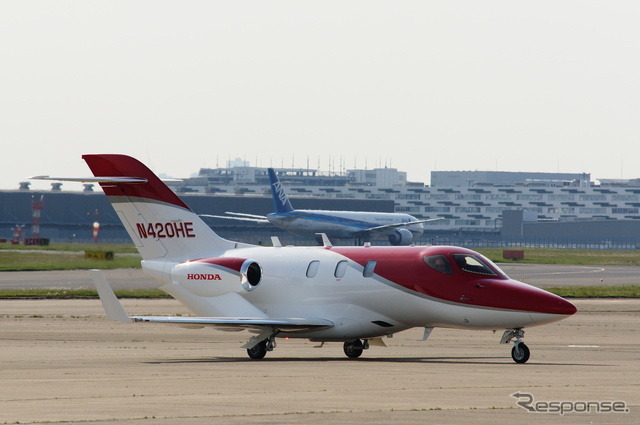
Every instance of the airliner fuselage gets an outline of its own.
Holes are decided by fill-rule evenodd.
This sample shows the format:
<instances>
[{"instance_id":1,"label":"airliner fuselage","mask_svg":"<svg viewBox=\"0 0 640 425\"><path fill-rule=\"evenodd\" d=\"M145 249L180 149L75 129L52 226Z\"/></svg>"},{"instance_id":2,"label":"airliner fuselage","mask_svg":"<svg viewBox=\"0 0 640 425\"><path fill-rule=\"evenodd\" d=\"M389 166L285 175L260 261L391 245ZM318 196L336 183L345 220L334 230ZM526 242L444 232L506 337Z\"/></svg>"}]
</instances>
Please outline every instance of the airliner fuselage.
<instances>
[{"instance_id":1,"label":"airliner fuselage","mask_svg":"<svg viewBox=\"0 0 640 425\"><path fill-rule=\"evenodd\" d=\"M312 237L317 233L325 233L333 239L353 239L355 235L372 228L400 223L410 223L402 227L410 232L409 241L422 235L424 228L423 223L415 223L416 218L407 214L395 213L372 213L352 211L308 210L295 210L288 213L272 213L267 215L267 220L277 226L299 235ZM388 229L386 233L392 233L394 229Z\"/></svg>"}]
</instances>

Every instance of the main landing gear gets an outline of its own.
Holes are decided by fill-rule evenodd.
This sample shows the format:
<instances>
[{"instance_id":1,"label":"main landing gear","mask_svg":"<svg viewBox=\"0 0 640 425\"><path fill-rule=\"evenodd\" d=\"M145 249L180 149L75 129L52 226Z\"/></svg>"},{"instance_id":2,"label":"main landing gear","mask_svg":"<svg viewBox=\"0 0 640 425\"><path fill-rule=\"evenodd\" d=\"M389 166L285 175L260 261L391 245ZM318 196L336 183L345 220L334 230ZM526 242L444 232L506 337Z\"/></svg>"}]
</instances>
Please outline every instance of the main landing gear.
<instances>
[{"instance_id":1,"label":"main landing gear","mask_svg":"<svg viewBox=\"0 0 640 425\"><path fill-rule=\"evenodd\" d=\"M521 327L516 329L506 330L503 335L500 342L502 344L506 344L513 340L514 344L511 351L511 355L513 360L517 363L525 363L529 360L530 356L530 350L522 340L524 336L524 331Z\"/></svg>"},{"instance_id":2,"label":"main landing gear","mask_svg":"<svg viewBox=\"0 0 640 425\"><path fill-rule=\"evenodd\" d=\"M369 343L367 339L364 340L364 342L359 339L356 340L345 342L343 346L344 352L347 357L354 359L360 357L364 350L369 349Z\"/></svg>"},{"instance_id":3,"label":"main landing gear","mask_svg":"<svg viewBox=\"0 0 640 425\"><path fill-rule=\"evenodd\" d=\"M247 349L247 353L250 358L256 360L262 359L266 356L267 352L272 351L276 346L275 333L268 338L264 339ZM355 359L361 356L364 350L368 349L370 345L367 339L363 341L359 339L356 339L352 341L345 342L343 348L347 357Z\"/></svg>"},{"instance_id":4,"label":"main landing gear","mask_svg":"<svg viewBox=\"0 0 640 425\"><path fill-rule=\"evenodd\" d=\"M268 338L261 341L252 347L247 349L248 356L252 359L257 360L263 359L266 356L267 352L272 351L276 347L275 334L274 334Z\"/></svg>"}]
</instances>

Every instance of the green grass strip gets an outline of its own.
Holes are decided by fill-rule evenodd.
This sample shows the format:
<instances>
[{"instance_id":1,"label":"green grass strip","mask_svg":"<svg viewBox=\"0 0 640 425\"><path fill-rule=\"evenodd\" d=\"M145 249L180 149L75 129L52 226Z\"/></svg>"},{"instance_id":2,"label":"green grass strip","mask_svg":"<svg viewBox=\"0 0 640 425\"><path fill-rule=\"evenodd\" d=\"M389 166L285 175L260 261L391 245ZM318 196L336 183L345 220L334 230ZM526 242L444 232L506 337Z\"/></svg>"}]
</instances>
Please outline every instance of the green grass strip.
<instances>
[{"instance_id":1,"label":"green grass strip","mask_svg":"<svg viewBox=\"0 0 640 425\"><path fill-rule=\"evenodd\" d=\"M584 265L607 266L640 266L640 250L618 251L590 250L568 249L534 248L489 248L485 249L481 248L476 250L490 259L495 262L504 263L550 264L567 265ZM524 250L524 260L508 260L503 258L503 249Z\"/></svg>"},{"instance_id":2,"label":"green grass strip","mask_svg":"<svg viewBox=\"0 0 640 425\"><path fill-rule=\"evenodd\" d=\"M581 287L577 286L557 287L548 287L543 289L565 298L640 298L640 286L634 285L628 286L587 286Z\"/></svg>"},{"instance_id":3,"label":"green grass strip","mask_svg":"<svg viewBox=\"0 0 640 425\"><path fill-rule=\"evenodd\" d=\"M98 294L96 290L90 289L8 289L4 290L0 290L0 300L19 299L99 299ZM147 299L166 299L172 297L158 289L137 289L133 290L118 290L114 291L118 298Z\"/></svg>"},{"instance_id":4,"label":"green grass strip","mask_svg":"<svg viewBox=\"0 0 640 425\"><path fill-rule=\"evenodd\" d=\"M544 289L557 295L567 298L640 298L640 286L607 286L577 287L549 287ZM0 290L0 300L19 299L99 299L97 291L89 289L22 289L8 290ZM115 290L117 298L148 299L166 299L172 297L158 289L137 289L133 290Z\"/></svg>"},{"instance_id":5,"label":"green grass strip","mask_svg":"<svg viewBox=\"0 0 640 425\"><path fill-rule=\"evenodd\" d=\"M97 243L99 244L89 243L51 243L50 245L42 246L36 246L14 245L8 243L6 244L0 244L0 251L5 250L13 250L36 251L44 250L47 251L112 251L115 253L138 253L138 252L133 244Z\"/></svg>"},{"instance_id":6,"label":"green grass strip","mask_svg":"<svg viewBox=\"0 0 640 425\"><path fill-rule=\"evenodd\" d=\"M140 268L140 262L141 258L137 255L127 255L115 254L114 260L99 260L84 258L84 253L66 253L54 254L35 251L15 252L0 251L0 271L38 271L49 270L104 269Z\"/></svg>"}]
</instances>

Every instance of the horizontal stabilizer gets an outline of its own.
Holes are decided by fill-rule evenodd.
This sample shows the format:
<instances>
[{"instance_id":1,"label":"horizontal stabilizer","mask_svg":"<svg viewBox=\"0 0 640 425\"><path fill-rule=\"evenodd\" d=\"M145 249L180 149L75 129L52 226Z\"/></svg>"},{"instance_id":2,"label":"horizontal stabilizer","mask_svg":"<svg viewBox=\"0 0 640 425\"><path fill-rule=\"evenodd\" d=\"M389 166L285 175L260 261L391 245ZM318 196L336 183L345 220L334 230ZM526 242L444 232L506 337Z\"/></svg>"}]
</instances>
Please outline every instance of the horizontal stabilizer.
<instances>
[{"instance_id":1,"label":"horizontal stabilizer","mask_svg":"<svg viewBox=\"0 0 640 425\"><path fill-rule=\"evenodd\" d=\"M57 181L77 182L84 183L98 183L139 184L146 183L149 181L145 178L135 177L53 177L47 175L28 177L32 180ZM160 180L165 183L172 182L182 182L182 179L176 179L164 178Z\"/></svg>"},{"instance_id":2,"label":"horizontal stabilizer","mask_svg":"<svg viewBox=\"0 0 640 425\"><path fill-rule=\"evenodd\" d=\"M93 177L65 177L45 175L35 176L35 180L52 180L85 183L98 183L110 202L118 218L139 252L143 260L161 259L179 263L192 258L205 258L218 256L227 250L247 245L227 240L221 237L196 214L165 182L177 180L161 179L146 166L134 158L125 155L109 154L88 154L82 156L92 173ZM163 280L162 274L157 274L156 278Z\"/></svg>"}]
</instances>

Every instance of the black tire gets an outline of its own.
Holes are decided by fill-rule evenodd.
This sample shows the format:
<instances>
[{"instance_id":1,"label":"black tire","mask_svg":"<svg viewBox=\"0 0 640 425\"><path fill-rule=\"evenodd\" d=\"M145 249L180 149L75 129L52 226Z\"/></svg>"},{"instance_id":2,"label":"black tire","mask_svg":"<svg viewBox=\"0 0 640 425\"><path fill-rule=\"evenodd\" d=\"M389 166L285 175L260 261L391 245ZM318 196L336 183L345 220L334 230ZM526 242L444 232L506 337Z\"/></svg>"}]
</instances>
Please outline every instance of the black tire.
<instances>
[{"instance_id":1,"label":"black tire","mask_svg":"<svg viewBox=\"0 0 640 425\"><path fill-rule=\"evenodd\" d=\"M251 359L258 360L263 359L265 356L267 352L266 346L267 344L267 340L263 340L253 347L248 349L247 350L248 355Z\"/></svg>"},{"instance_id":2,"label":"black tire","mask_svg":"<svg viewBox=\"0 0 640 425\"><path fill-rule=\"evenodd\" d=\"M521 363L519 364L526 363L529 359L530 355L530 351L528 347L523 343L518 343L513 346L511 351L511 355L513 359L516 363Z\"/></svg>"},{"instance_id":3,"label":"black tire","mask_svg":"<svg viewBox=\"0 0 640 425\"><path fill-rule=\"evenodd\" d=\"M362 341L358 339L349 342L345 342L343 348L346 355L350 358L354 359L360 357L363 352L364 348Z\"/></svg>"}]
</instances>

